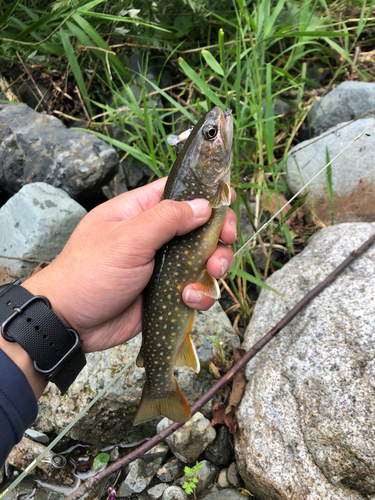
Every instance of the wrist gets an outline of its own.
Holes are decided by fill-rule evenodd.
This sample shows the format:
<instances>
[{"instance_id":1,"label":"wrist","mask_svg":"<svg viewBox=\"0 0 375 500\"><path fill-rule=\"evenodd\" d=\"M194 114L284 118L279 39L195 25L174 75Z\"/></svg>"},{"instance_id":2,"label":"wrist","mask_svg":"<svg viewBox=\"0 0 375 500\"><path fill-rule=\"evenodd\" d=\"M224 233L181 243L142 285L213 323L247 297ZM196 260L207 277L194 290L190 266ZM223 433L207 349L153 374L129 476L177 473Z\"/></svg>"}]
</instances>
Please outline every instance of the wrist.
<instances>
[{"instance_id":1,"label":"wrist","mask_svg":"<svg viewBox=\"0 0 375 500\"><path fill-rule=\"evenodd\" d=\"M20 286L19 281L3 287L0 294L0 323L3 327L1 346L4 351L17 364L27 377L37 398L43 391L47 381L51 381L56 384L62 394L66 392L86 363L85 357L80 347L82 343L77 332L64 324L61 320L50 308L48 297L48 288L38 285L44 281L30 278L25 286Z\"/></svg>"}]
</instances>

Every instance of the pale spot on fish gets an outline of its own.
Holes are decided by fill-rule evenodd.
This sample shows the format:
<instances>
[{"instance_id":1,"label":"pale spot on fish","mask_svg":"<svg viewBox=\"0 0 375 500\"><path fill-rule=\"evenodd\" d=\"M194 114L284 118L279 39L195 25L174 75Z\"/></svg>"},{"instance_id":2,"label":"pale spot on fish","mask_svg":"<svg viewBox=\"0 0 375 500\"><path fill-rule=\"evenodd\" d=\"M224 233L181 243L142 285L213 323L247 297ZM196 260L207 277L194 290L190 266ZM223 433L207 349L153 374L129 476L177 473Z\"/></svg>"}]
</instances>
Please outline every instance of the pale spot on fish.
<instances>
[{"instance_id":1,"label":"pale spot on fish","mask_svg":"<svg viewBox=\"0 0 375 500\"><path fill-rule=\"evenodd\" d=\"M179 290L183 287L180 285L181 284L177 285L177 289Z\"/></svg>"},{"instance_id":2,"label":"pale spot on fish","mask_svg":"<svg viewBox=\"0 0 375 500\"><path fill-rule=\"evenodd\" d=\"M190 253L188 252L190 251L186 250L183 252L187 255Z\"/></svg>"},{"instance_id":3,"label":"pale spot on fish","mask_svg":"<svg viewBox=\"0 0 375 500\"><path fill-rule=\"evenodd\" d=\"M171 299L171 294L168 294L167 297L169 299Z\"/></svg>"},{"instance_id":4,"label":"pale spot on fish","mask_svg":"<svg viewBox=\"0 0 375 500\"><path fill-rule=\"evenodd\" d=\"M185 274L188 274L189 271L187 270L185 270Z\"/></svg>"},{"instance_id":5,"label":"pale spot on fish","mask_svg":"<svg viewBox=\"0 0 375 500\"><path fill-rule=\"evenodd\" d=\"M163 309L167 309L165 308L168 306L164 305L162 307Z\"/></svg>"},{"instance_id":6,"label":"pale spot on fish","mask_svg":"<svg viewBox=\"0 0 375 500\"><path fill-rule=\"evenodd\" d=\"M192 265L192 261L188 261L188 265Z\"/></svg>"}]
</instances>

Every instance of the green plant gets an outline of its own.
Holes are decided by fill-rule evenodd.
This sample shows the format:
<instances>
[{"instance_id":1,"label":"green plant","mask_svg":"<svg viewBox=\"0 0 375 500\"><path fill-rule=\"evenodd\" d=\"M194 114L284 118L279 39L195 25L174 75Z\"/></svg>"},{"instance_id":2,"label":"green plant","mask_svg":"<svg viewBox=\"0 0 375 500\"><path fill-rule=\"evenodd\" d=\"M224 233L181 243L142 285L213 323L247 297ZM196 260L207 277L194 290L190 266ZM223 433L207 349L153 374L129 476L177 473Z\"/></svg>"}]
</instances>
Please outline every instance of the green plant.
<instances>
[{"instance_id":1,"label":"green plant","mask_svg":"<svg viewBox=\"0 0 375 500\"><path fill-rule=\"evenodd\" d=\"M195 492L196 486L199 481L197 477L198 471L203 468L203 462L199 462L197 461L195 466L191 468L187 466L185 466L184 471L184 473L186 477L186 481L183 483L182 487L189 496L192 492L194 494L194 498L196 498Z\"/></svg>"},{"instance_id":2,"label":"green plant","mask_svg":"<svg viewBox=\"0 0 375 500\"><path fill-rule=\"evenodd\" d=\"M217 326L217 339L215 339L208 335L203 332L203 335L210 339L213 344L215 344L218 349L219 354L222 366L225 367L226 364L225 359L225 355L223 349L223 342L220 338L219 332L219 328Z\"/></svg>"}]
</instances>

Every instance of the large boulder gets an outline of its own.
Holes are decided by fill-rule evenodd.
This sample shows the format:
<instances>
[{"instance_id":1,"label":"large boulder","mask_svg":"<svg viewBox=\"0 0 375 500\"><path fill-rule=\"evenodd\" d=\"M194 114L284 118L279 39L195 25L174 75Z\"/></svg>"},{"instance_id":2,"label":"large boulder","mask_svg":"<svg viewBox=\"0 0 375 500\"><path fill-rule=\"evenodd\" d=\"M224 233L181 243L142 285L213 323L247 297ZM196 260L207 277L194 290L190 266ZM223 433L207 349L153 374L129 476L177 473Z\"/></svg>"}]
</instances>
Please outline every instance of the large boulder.
<instances>
[{"instance_id":1,"label":"large boulder","mask_svg":"<svg viewBox=\"0 0 375 500\"><path fill-rule=\"evenodd\" d=\"M55 187L62 188L74 199L86 197L95 192L112 177L118 172L118 153L108 143L85 131L67 129L61 121L52 116L38 113L27 106L16 104L0 104L0 188L11 194L18 192L23 185L34 182L45 182Z\"/></svg>"},{"instance_id":2,"label":"large boulder","mask_svg":"<svg viewBox=\"0 0 375 500\"><path fill-rule=\"evenodd\" d=\"M375 145L375 127L371 127L368 132L356 141L328 168L332 168L332 184L334 196L334 220L340 222L370 222L375 220L375 169L374 165ZM305 141L290 150L286 167L288 188L295 194L315 176L327 163L327 151L331 160L369 126L374 123L373 118L365 118L352 123L338 131L326 136L324 134L313 140ZM314 210L320 219L325 223L331 223L331 203L327 193L326 180L326 174L324 170L312 183L307 189L313 203ZM336 130L332 128L326 132ZM304 190L301 195L305 194Z\"/></svg>"},{"instance_id":3,"label":"large boulder","mask_svg":"<svg viewBox=\"0 0 375 500\"><path fill-rule=\"evenodd\" d=\"M82 439L86 442L98 445L121 442L131 443L155 434L157 424L161 417L134 427L133 422L144 384L144 369L137 367L134 362L126 372L99 400L79 422L69 432L69 436L75 439ZM39 402L39 416L33 427L39 430L58 433L68 425L73 419L113 378L128 362L135 358L141 346L141 336L138 336L127 343L102 352L91 353L87 355L87 364L70 388L66 395L62 397L55 385L49 384ZM207 368L209 359L213 354L215 346L203 333L216 337L217 332L225 351L230 350L232 344L239 348L239 340L220 304L216 303L209 311L196 315L191 334L201 361L201 372L197 374L190 368L178 367L175 372L178 383L191 405L212 386L213 377ZM209 417L212 404L211 400L201 411Z\"/></svg>"},{"instance_id":4,"label":"large boulder","mask_svg":"<svg viewBox=\"0 0 375 500\"><path fill-rule=\"evenodd\" d=\"M296 318L247 365L246 372L248 382L243 399L237 413L239 433L236 442L237 463L247 489L259 499L298 500L306 499L359 500L375 497L375 426L375 244L365 254L357 259L329 286L298 314ZM249 349L315 286L325 278L353 251L375 233L375 224L355 223L329 227L316 234L302 252L267 280L267 284L280 292L282 297L263 288L246 334L244 348Z\"/></svg>"},{"instance_id":5,"label":"large boulder","mask_svg":"<svg viewBox=\"0 0 375 500\"><path fill-rule=\"evenodd\" d=\"M355 81L347 81L342 83L315 103L308 115L308 119L311 135L313 137L321 134L330 128L335 126L340 123L349 121L364 115L370 111L375 109L375 83L370 83Z\"/></svg>"},{"instance_id":6,"label":"large boulder","mask_svg":"<svg viewBox=\"0 0 375 500\"><path fill-rule=\"evenodd\" d=\"M0 208L0 254L11 258L0 258L0 266L11 276L24 279L36 265L38 260L43 261L51 261L60 253L75 228L86 213L85 209L75 201L64 191L45 183L26 184L17 194L12 197ZM15 260L18 258L27 260Z\"/></svg>"}]
</instances>

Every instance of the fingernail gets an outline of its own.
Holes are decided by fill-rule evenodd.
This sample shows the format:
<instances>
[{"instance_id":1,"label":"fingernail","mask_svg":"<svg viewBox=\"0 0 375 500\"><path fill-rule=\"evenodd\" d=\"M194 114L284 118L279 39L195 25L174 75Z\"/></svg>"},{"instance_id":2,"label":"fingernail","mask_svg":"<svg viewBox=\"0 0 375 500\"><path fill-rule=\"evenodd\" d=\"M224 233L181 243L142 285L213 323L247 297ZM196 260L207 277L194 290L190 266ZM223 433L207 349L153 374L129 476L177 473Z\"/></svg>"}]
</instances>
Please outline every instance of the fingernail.
<instances>
[{"instance_id":1,"label":"fingernail","mask_svg":"<svg viewBox=\"0 0 375 500\"><path fill-rule=\"evenodd\" d=\"M190 288L186 293L185 298L185 302L188 302L192 304L197 304L201 301L202 295L196 290L192 288Z\"/></svg>"},{"instance_id":2,"label":"fingernail","mask_svg":"<svg viewBox=\"0 0 375 500\"><path fill-rule=\"evenodd\" d=\"M221 258L220 261L222 271L222 275L224 275L227 271L229 267L229 263L226 258Z\"/></svg>"},{"instance_id":3,"label":"fingernail","mask_svg":"<svg viewBox=\"0 0 375 500\"><path fill-rule=\"evenodd\" d=\"M208 215L210 211L209 203L208 200L204 199L194 199L196 200L187 201L192 208L194 212L194 216L198 218L204 217Z\"/></svg>"},{"instance_id":4,"label":"fingernail","mask_svg":"<svg viewBox=\"0 0 375 500\"><path fill-rule=\"evenodd\" d=\"M232 220L231 222L230 220L230 225L231 225L234 231L235 237L237 240L237 225L236 221Z\"/></svg>"}]
</instances>

